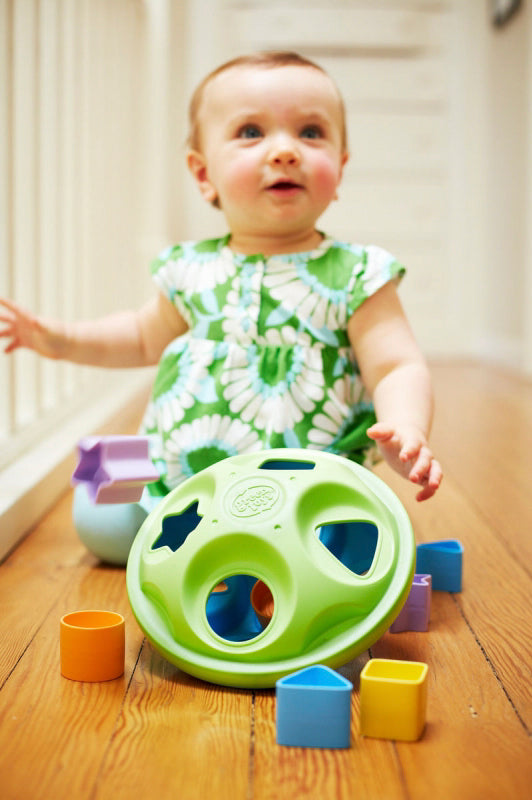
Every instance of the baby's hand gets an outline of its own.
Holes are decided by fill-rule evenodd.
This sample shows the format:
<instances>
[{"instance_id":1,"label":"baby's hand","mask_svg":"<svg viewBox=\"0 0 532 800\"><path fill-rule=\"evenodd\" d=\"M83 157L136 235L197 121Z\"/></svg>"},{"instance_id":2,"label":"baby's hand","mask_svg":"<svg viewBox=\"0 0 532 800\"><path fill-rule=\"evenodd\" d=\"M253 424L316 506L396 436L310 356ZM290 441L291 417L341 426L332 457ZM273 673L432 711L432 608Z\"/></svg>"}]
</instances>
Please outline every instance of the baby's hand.
<instances>
[{"instance_id":1,"label":"baby's hand","mask_svg":"<svg viewBox=\"0 0 532 800\"><path fill-rule=\"evenodd\" d=\"M376 442L383 457L390 466L401 475L414 483L423 487L416 497L417 501L423 501L433 496L442 481L442 471L439 462L434 458L424 435L415 426L393 427L384 423L377 423L367 430L368 436Z\"/></svg>"},{"instance_id":2,"label":"baby's hand","mask_svg":"<svg viewBox=\"0 0 532 800\"><path fill-rule=\"evenodd\" d=\"M7 312L0 313L0 322L5 326L0 329L0 337L10 339L4 349L4 353L10 353L19 348L27 348L50 358L58 358L58 337L46 324L41 318L35 316L12 301L0 297L0 304Z\"/></svg>"}]
</instances>

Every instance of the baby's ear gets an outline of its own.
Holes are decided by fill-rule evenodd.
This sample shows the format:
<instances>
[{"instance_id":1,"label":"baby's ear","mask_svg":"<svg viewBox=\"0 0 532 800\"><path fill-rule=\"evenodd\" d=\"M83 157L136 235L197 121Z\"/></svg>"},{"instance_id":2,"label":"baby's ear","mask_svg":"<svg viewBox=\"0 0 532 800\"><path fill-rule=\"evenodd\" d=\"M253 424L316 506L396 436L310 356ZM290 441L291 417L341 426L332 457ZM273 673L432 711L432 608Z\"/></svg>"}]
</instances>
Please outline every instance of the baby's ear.
<instances>
[{"instance_id":1,"label":"baby's ear","mask_svg":"<svg viewBox=\"0 0 532 800\"><path fill-rule=\"evenodd\" d=\"M349 158L349 154L345 150L341 157L340 164L339 174L337 183L337 187L340 185L343 175L344 168ZM334 200L338 200L338 192L336 191L334 196Z\"/></svg>"},{"instance_id":2,"label":"baby's ear","mask_svg":"<svg viewBox=\"0 0 532 800\"><path fill-rule=\"evenodd\" d=\"M343 176L344 169L349 159L349 153L346 151L344 151L341 157L340 162L339 176L338 181L338 185L341 181Z\"/></svg>"},{"instance_id":3,"label":"baby's ear","mask_svg":"<svg viewBox=\"0 0 532 800\"><path fill-rule=\"evenodd\" d=\"M206 160L201 152L194 150L190 150L187 154L186 161L189 169L196 181L203 197L206 201L212 204L216 202L217 198L217 193L215 188L208 178Z\"/></svg>"}]
</instances>

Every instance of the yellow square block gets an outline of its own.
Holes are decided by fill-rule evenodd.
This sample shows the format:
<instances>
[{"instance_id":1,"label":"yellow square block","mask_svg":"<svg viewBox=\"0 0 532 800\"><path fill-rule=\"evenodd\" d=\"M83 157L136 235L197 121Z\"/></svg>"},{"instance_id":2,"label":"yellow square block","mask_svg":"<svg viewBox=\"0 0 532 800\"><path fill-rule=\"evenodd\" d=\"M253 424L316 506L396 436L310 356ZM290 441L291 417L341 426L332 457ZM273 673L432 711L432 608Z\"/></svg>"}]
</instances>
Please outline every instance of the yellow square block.
<instances>
[{"instance_id":1,"label":"yellow square block","mask_svg":"<svg viewBox=\"0 0 532 800\"><path fill-rule=\"evenodd\" d=\"M363 668L360 678L360 733L365 736L397 740L412 741L419 739L424 729L426 717L428 665L424 663L383 659L371 659Z\"/></svg>"}]
</instances>

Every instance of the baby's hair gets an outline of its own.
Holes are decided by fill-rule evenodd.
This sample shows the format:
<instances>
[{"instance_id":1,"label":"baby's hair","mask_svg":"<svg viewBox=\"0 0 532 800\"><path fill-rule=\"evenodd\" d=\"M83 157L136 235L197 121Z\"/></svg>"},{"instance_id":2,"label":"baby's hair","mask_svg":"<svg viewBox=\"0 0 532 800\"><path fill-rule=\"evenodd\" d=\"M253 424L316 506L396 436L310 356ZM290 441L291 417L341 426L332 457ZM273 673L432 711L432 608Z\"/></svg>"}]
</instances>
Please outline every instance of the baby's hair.
<instances>
[{"instance_id":1,"label":"baby's hair","mask_svg":"<svg viewBox=\"0 0 532 800\"><path fill-rule=\"evenodd\" d=\"M315 69L331 78L326 71L319 65L295 52L287 51L264 51L241 56L223 63L204 78L193 93L189 106L189 134L187 140L187 144L191 149L200 150L201 146L200 136L199 113L205 88L218 75L234 67L245 66L267 68L272 68L288 66L300 66ZM340 92L332 80L337 92L342 119L342 148L347 151L347 139L344 104Z\"/></svg>"}]
</instances>

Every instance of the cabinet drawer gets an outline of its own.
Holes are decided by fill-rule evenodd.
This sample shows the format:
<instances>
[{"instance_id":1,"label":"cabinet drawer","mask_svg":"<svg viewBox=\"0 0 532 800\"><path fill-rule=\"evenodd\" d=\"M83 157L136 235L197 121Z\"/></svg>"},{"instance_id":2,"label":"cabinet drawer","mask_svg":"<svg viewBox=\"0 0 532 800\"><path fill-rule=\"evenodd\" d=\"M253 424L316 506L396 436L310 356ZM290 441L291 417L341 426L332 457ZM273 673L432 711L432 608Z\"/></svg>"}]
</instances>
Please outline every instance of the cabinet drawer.
<instances>
[{"instance_id":1,"label":"cabinet drawer","mask_svg":"<svg viewBox=\"0 0 532 800\"><path fill-rule=\"evenodd\" d=\"M338 86L348 108L366 107L375 108L430 106L444 106L448 101L447 69L444 59L428 58L402 58L384 54L378 57L355 56L321 57L317 59L320 65L327 70Z\"/></svg>"},{"instance_id":2,"label":"cabinet drawer","mask_svg":"<svg viewBox=\"0 0 532 800\"><path fill-rule=\"evenodd\" d=\"M348 115L349 150L351 154L350 171L385 170L434 171L443 172L447 166L447 132L445 119L437 115L373 114L369 115L353 113Z\"/></svg>"},{"instance_id":3,"label":"cabinet drawer","mask_svg":"<svg viewBox=\"0 0 532 800\"><path fill-rule=\"evenodd\" d=\"M268 10L258 9L240 9L232 14L230 26L236 41L248 43L250 49L279 47L300 49L317 48L324 50L334 48L423 49L437 45L440 40L439 15L413 10L405 10L393 8L306 8L269 6Z\"/></svg>"}]
</instances>

